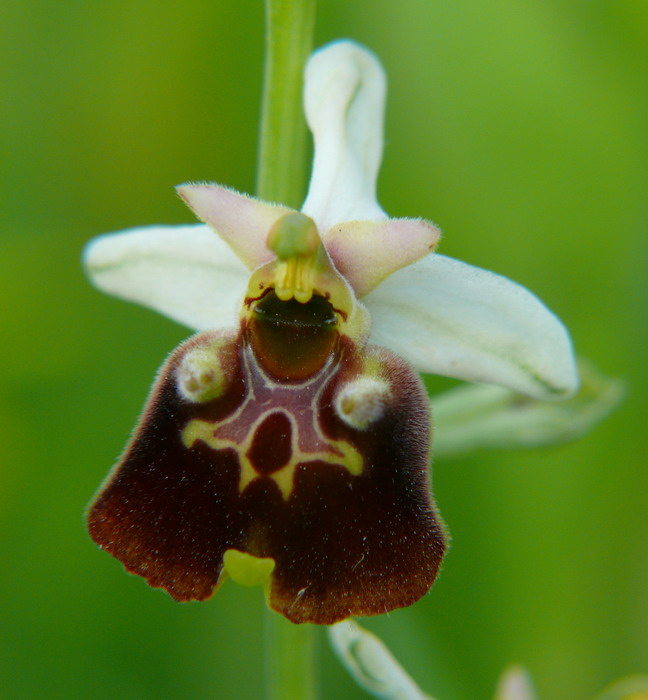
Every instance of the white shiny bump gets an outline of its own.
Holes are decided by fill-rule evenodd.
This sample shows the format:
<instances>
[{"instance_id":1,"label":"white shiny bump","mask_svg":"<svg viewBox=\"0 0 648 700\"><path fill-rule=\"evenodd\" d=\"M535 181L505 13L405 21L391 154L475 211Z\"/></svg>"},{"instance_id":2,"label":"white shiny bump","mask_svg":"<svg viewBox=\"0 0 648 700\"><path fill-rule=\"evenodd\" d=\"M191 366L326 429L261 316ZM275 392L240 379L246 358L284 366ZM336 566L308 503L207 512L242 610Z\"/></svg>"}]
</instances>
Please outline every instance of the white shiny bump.
<instances>
[{"instance_id":1,"label":"white shiny bump","mask_svg":"<svg viewBox=\"0 0 648 700\"><path fill-rule=\"evenodd\" d=\"M364 430L383 416L386 402L389 398L390 392L389 385L381 380L368 377L362 377L346 384L337 394L334 401L334 407L338 416L351 427L360 430Z\"/></svg>"},{"instance_id":2,"label":"white shiny bump","mask_svg":"<svg viewBox=\"0 0 648 700\"><path fill-rule=\"evenodd\" d=\"M187 353L176 370L176 382L179 393L188 401L195 403L201 403L212 400L223 394L225 386L225 377L214 346L198 347L191 350Z\"/></svg>"}]
</instances>

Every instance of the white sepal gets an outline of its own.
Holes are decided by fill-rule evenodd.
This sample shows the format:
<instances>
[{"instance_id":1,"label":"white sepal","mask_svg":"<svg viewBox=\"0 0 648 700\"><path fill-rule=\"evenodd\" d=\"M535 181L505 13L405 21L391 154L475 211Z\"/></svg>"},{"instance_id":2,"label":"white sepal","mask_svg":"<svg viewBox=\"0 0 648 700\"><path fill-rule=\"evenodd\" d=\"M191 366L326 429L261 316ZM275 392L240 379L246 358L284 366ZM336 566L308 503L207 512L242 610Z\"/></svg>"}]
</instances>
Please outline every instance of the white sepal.
<instances>
[{"instance_id":1,"label":"white sepal","mask_svg":"<svg viewBox=\"0 0 648 700\"><path fill-rule=\"evenodd\" d=\"M578 375L568 332L559 319L528 290L504 277L441 255L431 255L394 273L363 299L372 316L371 342L387 347L411 362L419 372L438 374L477 382L497 384L537 398L566 398L578 388Z\"/></svg>"},{"instance_id":2,"label":"white sepal","mask_svg":"<svg viewBox=\"0 0 648 700\"><path fill-rule=\"evenodd\" d=\"M149 226L97 237L88 244L84 252L84 263L89 276L95 285L103 291L154 309L183 324L197 330L212 328L230 328L236 325L240 306L246 289L249 273L242 261L206 224L182 226Z\"/></svg>"},{"instance_id":3,"label":"white sepal","mask_svg":"<svg viewBox=\"0 0 648 700\"><path fill-rule=\"evenodd\" d=\"M308 195L301 211L314 218L322 234L338 222L358 220L382 220L388 218L376 200L376 181L383 150L383 125L386 85L385 73L373 54L358 44L348 40L335 42L314 53L308 61L305 72L304 103L306 118L314 139L314 160Z\"/></svg>"}]
</instances>

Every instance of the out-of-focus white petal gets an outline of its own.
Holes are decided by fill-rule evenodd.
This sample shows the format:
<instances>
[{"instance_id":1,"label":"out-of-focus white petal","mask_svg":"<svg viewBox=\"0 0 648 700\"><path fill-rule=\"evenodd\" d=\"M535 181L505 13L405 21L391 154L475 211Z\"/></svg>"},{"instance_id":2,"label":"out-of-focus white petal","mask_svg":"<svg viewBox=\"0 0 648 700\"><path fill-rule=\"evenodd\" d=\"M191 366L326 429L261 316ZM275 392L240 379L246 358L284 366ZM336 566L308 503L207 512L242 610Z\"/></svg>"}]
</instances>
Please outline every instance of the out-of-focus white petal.
<instances>
[{"instance_id":1,"label":"out-of-focus white petal","mask_svg":"<svg viewBox=\"0 0 648 700\"><path fill-rule=\"evenodd\" d=\"M320 231L325 232L337 222L359 220L381 220L387 218L376 199L376 181L383 150L383 123L386 83L384 71L375 56L359 44L346 40L335 42L314 53L308 61L305 72L304 103L306 118L314 139L314 162L308 195L301 210L316 221Z\"/></svg>"},{"instance_id":2,"label":"out-of-focus white petal","mask_svg":"<svg viewBox=\"0 0 648 700\"><path fill-rule=\"evenodd\" d=\"M619 406L625 395L625 387L622 381L607 377L588 361L579 360L580 389L573 396L562 401L544 401L525 396L503 387L485 384L466 383L430 398L434 432L434 452L436 459L466 454L481 449L520 449L559 444L577 439L589 432Z\"/></svg>"},{"instance_id":3,"label":"out-of-focus white petal","mask_svg":"<svg viewBox=\"0 0 648 700\"><path fill-rule=\"evenodd\" d=\"M195 330L235 326L249 274L245 266L233 251L205 224L184 226L150 226L97 237L88 244L84 252L84 264L92 281L101 290L114 295L152 308Z\"/></svg>"},{"instance_id":4,"label":"out-of-focus white petal","mask_svg":"<svg viewBox=\"0 0 648 700\"><path fill-rule=\"evenodd\" d=\"M389 219L385 221L352 221L336 224L324 234L323 240L330 255L341 274L349 281L357 296L361 297L367 294L391 274L397 270L418 260L429 253L435 247L440 235L439 230L431 223L421 219Z\"/></svg>"},{"instance_id":5,"label":"out-of-focus white petal","mask_svg":"<svg viewBox=\"0 0 648 700\"><path fill-rule=\"evenodd\" d=\"M213 230L221 236L248 267L253 269L273 258L273 254L266 246L267 235L275 222L281 217L294 211L287 207L266 202L219 185L211 184L185 184L177 187L177 192L199 219L211 226Z\"/></svg>"},{"instance_id":6,"label":"out-of-focus white petal","mask_svg":"<svg viewBox=\"0 0 648 700\"><path fill-rule=\"evenodd\" d=\"M495 700L535 700L536 696L529 674L525 669L519 666L512 666L505 671L500 680L496 691Z\"/></svg>"},{"instance_id":7,"label":"out-of-focus white petal","mask_svg":"<svg viewBox=\"0 0 648 700\"><path fill-rule=\"evenodd\" d=\"M528 395L543 399L562 398L573 393L578 385L578 376L569 335L559 319L525 288L497 274L439 255L431 255L393 274L363 300L371 313L373 321L371 341L391 349L410 361L418 370L467 380L501 385Z\"/></svg>"},{"instance_id":8,"label":"out-of-focus white petal","mask_svg":"<svg viewBox=\"0 0 648 700\"><path fill-rule=\"evenodd\" d=\"M384 700L435 700L421 690L382 641L374 634L365 629L350 619L328 627L329 638L336 654L360 686L369 693Z\"/></svg>"}]
</instances>

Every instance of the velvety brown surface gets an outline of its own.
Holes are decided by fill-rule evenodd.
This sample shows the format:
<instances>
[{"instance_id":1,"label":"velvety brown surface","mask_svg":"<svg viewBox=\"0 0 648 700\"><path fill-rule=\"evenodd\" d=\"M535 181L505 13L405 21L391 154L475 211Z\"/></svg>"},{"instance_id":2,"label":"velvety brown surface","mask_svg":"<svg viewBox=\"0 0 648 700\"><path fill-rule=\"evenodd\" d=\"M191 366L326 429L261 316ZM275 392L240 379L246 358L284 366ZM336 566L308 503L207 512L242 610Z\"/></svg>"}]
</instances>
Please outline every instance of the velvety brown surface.
<instances>
[{"instance_id":1,"label":"velvety brown surface","mask_svg":"<svg viewBox=\"0 0 648 700\"><path fill-rule=\"evenodd\" d=\"M242 402L245 387L237 354L225 366L231 377L229 390L224 397L205 404L191 404L181 400L175 387L173 373L186 351L203 342L207 343L216 334L204 333L191 339L177 350L166 363L154 387L139 425L124 455L89 510L88 517L89 532L98 545L122 561L128 571L145 577L150 585L164 588L177 600L203 600L210 596L220 574L225 548L242 544L242 528L234 516L238 499L239 464L233 449L216 452L201 443L188 450L181 440L181 429L196 413L207 414L217 420L228 414Z\"/></svg>"},{"instance_id":2,"label":"velvety brown surface","mask_svg":"<svg viewBox=\"0 0 648 700\"><path fill-rule=\"evenodd\" d=\"M101 490L88 515L89 531L97 544L122 561L128 570L145 577L151 585L164 588L178 601L208 599L219 580L224 552L231 547L277 561L270 591L270 605L293 621L329 624L348 617L378 614L411 604L427 592L435 579L444 550L444 533L430 496L428 474L429 446L429 419L426 395L417 375L402 360L380 349L369 350L380 361L382 377L391 385L391 396L380 419L365 431L353 430L336 416L332 402L338 387L359 373L363 363L348 340L340 344L334 372L318 399L319 428L325 437L350 443L364 458L362 474L355 476L333 459L304 461L295 470L294 487L286 501L269 474L282 466L290 455L290 422L284 413L272 412L257 429L249 454L260 475L239 492L239 459L234 448L214 449L199 439L188 449L180 437L189 420L198 419L218 424L243 404L249 380L242 357L244 331L220 355L230 381L225 395L202 405L182 400L175 387L174 371L187 350L214 337L208 333L197 336L180 347L162 369L139 426L118 467ZM298 421L299 414L297 393L290 408Z\"/></svg>"},{"instance_id":3,"label":"velvety brown surface","mask_svg":"<svg viewBox=\"0 0 648 700\"><path fill-rule=\"evenodd\" d=\"M329 624L349 616L374 615L412 604L428 591L435 579L445 548L444 529L431 499L428 472L428 431L429 419L427 399L419 378L401 359L382 349L373 349L372 353L381 360L385 378L391 382L393 394L382 418L365 431L353 430L335 416L331 402L337 384L355 373L354 360L349 356L338 377L321 399L322 424L331 437L348 439L366 457L363 473L355 478L345 470L325 464L305 464L297 471L294 498L289 500L281 538L286 545L273 554L277 561L271 597L271 605L296 623L306 621Z\"/></svg>"}]
</instances>

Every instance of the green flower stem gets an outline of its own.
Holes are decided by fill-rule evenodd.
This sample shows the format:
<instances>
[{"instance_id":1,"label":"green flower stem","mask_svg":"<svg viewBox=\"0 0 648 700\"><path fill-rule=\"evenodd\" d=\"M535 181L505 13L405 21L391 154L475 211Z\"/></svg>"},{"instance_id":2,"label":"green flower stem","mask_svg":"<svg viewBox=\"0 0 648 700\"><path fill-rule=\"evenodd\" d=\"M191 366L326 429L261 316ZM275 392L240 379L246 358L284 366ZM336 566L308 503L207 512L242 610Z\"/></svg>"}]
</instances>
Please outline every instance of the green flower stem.
<instances>
[{"instance_id":1,"label":"green flower stem","mask_svg":"<svg viewBox=\"0 0 648 700\"><path fill-rule=\"evenodd\" d=\"M314 626L306 624L298 625L293 624L277 613L269 610L266 617L265 661L266 665L266 700L312 700L316 699L315 680L315 634L317 630Z\"/></svg>"},{"instance_id":2,"label":"green flower stem","mask_svg":"<svg viewBox=\"0 0 648 700\"><path fill-rule=\"evenodd\" d=\"M303 67L312 49L316 0L266 0L266 51L257 178L257 197L299 208L304 197L305 181L306 126L302 106ZM315 628L309 625L294 625L275 612L268 610L266 624L266 695L269 700L315 700L314 668Z\"/></svg>"},{"instance_id":3,"label":"green flower stem","mask_svg":"<svg viewBox=\"0 0 648 700\"><path fill-rule=\"evenodd\" d=\"M266 54L257 177L257 197L299 208L304 197L305 173L306 130L302 107L303 67L312 50L316 0L266 0Z\"/></svg>"}]
</instances>

